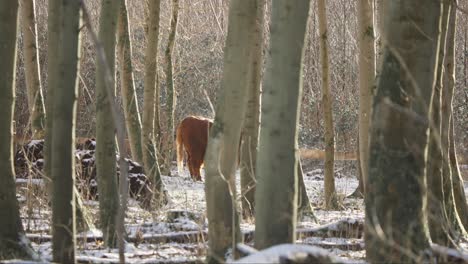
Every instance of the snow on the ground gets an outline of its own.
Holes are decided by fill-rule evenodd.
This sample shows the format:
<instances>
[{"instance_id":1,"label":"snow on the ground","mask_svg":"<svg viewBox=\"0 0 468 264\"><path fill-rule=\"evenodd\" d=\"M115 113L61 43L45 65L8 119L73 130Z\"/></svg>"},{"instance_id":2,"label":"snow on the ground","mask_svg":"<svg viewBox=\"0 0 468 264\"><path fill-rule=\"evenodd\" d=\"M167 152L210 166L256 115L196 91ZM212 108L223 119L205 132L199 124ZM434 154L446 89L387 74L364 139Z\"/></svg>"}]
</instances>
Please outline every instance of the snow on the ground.
<instances>
[{"instance_id":1,"label":"snow on the ground","mask_svg":"<svg viewBox=\"0 0 468 264\"><path fill-rule=\"evenodd\" d=\"M148 212L141 209L136 201L130 199L126 217L126 227L129 237L133 238L138 243L128 243L126 255L127 263L188 262L193 264L201 261L206 257L207 244L203 237L198 243L161 243L157 244L143 243L143 239L156 235L172 235L203 231L207 232L207 224L205 216L205 209L204 182L193 182L185 169L183 175L177 175L177 171L174 167L173 177L163 176L163 180L170 197L170 203L160 212ZM318 223L313 220L310 216L306 216L298 223L297 228L313 228L332 223L345 218L358 219L364 218L364 207L362 199L346 198L357 188L358 182L352 172L338 168L338 172L335 181L336 190L340 200L345 207L343 211L327 211L322 209L323 197L323 170L319 169L304 170L304 180ZM23 224L29 236L49 236L49 221L51 213L46 203L37 194L28 195L23 188L19 198L23 220ZM322 246L327 251L343 259L355 262L363 262L365 253L362 249L362 239L323 238L311 237L297 241L301 244ZM79 234L77 250L78 261L100 263L118 263L118 250L104 248L102 241L98 240L85 243L83 237L93 238L103 236L98 229ZM167 221L166 212L181 210L191 212L199 216L198 220L181 217L173 221ZM51 242L31 243L45 260L50 260L52 251ZM99 218L97 201L84 201L95 221ZM240 223L242 231L246 232L254 230L254 222L244 222ZM465 181L465 190L467 193L468 185ZM36 182L33 186L42 186ZM139 236L142 241L137 241Z\"/></svg>"}]
</instances>

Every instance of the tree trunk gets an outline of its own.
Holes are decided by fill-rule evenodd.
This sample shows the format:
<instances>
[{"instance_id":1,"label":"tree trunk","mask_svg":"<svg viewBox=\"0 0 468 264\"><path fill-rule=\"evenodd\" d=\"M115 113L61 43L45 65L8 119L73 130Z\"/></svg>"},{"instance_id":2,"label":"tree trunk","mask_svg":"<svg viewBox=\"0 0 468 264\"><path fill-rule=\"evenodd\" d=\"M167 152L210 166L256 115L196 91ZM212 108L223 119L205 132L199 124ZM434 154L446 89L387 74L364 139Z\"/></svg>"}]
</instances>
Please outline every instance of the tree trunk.
<instances>
[{"instance_id":1,"label":"tree trunk","mask_svg":"<svg viewBox=\"0 0 468 264\"><path fill-rule=\"evenodd\" d=\"M302 92L302 61L304 52L305 38L310 1L273 1L271 8L271 24L270 49L268 53L266 69L263 85L260 139L258 150L257 163L256 218L255 246L259 249L282 243L294 243L297 217L298 182L298 162L299 158L297 138L297 130ZM274 209L270 206L274 204Z\"/></svg>"},{"instance_id":2,"label":"tree trunk","mask_svg":"<svg viewBox=\"0 0 468 264\"><path fill-rule=\"evenodd\" d=\"M428 111L435 82L435 71L437 63L439 24L441 13L439 1L405 0L403 1L388 1L388 7L384 15L385 25L383 34L384 56L376 94L374 98L370 137L370 154L367 189L365 197L366 211L365 240L367 259L370 263L411 262L423 262L423 252L429 249L429 240L427 235L426 214L424 203L426 198L425 173L425 154L427 143Z\"/></svg>"},{"instance_id":3,"label":"tree trunk","mask_svg":"<svg viewBox=\"0 0 468 264\"><path fill-rule=\"evenodd\" d=\"M166 198L164 196L164 186L161 178L161 174L157 157L156 140L154 127L156 122L155 117L158 112L159 104L157 104L159 96L157 79L158 59L159 28L160 14L160 0L149 1L147 44L145 63L144 98L143 107L142 139L143 160L144 168L154 187L153 188L154 193L153 197L157 206L161 205Z\"/></svg>"},{"instance_id":4,"label":"tree trunk","mask_svg":"<svg viewBox=\"0 0 468 264\"><path fill-rule=\"evenodd\" d=\"M118 27L118 56L120 64L121 94L123 101L123 106L127 131L132 157L135 160L140 163L143 163L141 132L142 127L135 88L134 82L132 60L132 49L130 37L130 31L127 12L126 0L121 0Z\"/></svg>"},{"instance_id":5,"label":"tree trunk","mask_svg":"<svg viewBox=\"0 0 468 264\"><path fill-rule=\"evenodd\" d=\"M215 263L224 261L224 257L229 247L234 248L235 244L242 239L239 224L239 214L237 204L237 192L235 182L235 172L238 162L238 156L240 136L246 109L249 79L251 51L249 43L256 18L255 0L232 0L230 4L228 30L224 55L224 66L221 93L217 103L215 119L210 131L205 158L205 191L206 195L210 251L207 262Z\"/></svg>"},{"instance_id":6,"label":"tree trunk","mask_svg":"<svg viewBox=\"0 0 468 264\"><path fill-rule=\"evenodd\" d=\"M168 42L165 53L166 63L166 91L167 97L166 106L167 128L164 140L165 151L163 156L164 162L162 169L164 174L171 175L171 164L173 159L174 131L174 115L176 104L176 91L174 83L173 72L173 51L174 49L178 22L179 4L179 0L172 0L172 12L170 32L168 38Z\"/></svg>"},{"instance_id":7,"label":"tree trunk","mask_svg":"<svg viewBox=\"0 0 468 264\"><path fill-rule=\"evenodd\" d=\"M308 197L303 174L302 165L299 157L297 168L298 182L298 214L299 216L305 214L311 214L314 219L315 217L313 214L312 206L311 206L309 197Z\"/></svg>"},{"instance_id":8,"label":"tree trunk","mask_svg":"<svg viewBox=\"0 0 468 264\"><path fill-rule=\"evenodd\" d=\"M327 16L326 18L326 5L325 0L318 0L318 13L320 42L320 51L322 75L322 97L323 115L325 127L325 134L324 138L325 144L325 177L324 181L325 197L325 207L328 209L335 209L339 207L335 189L334 174L334 134L332 96L329 81L329 70L328 47Z\"/></svg>"},{"instance_id":9,"label":"tree trunk","mask_svg":"<svg viewBox=\"0 0 468 264\"><path fill-rule=\"evenodd\" d=\"M18 1L0 1L0 31L3 35L0 39L0 56L2 59L0 66L0 96L0 129L0 182L0 211L5 212L0 219L0 260L16 258L24 258L31 259L35 255L24 232L19 212L19 206L16 197L15 178L13 166L13 145L12 136L13 130L12 126L13 118L16 60L16 50L18 11Z\"/></svg>"},{"instance_id":10,"label":"tree trunk","mask_svg":"<svg viewBox=\"0 0 468 264\"><path fill-rule=\"evenodd\" d=\"M23 39L24 61L28 103L29 109L32 137L35 139L42 139L44 136L45 122L45 115L44 104L39 67L39 57L38 50L37 31L35 9L35 0L25 0L21 2L21 11L22 23Z\"/></svg>"},{"instance_id":11,"label":"tree trunk","mask_svg":"<svg viewBox=\"0 0 468 264\"><path fill-rule=\"evenodd\" d=\"M444 147L443 149L444 157L444 175L448 175L451 176L453 188L453 197L458 218L455 213L454 215L463 228L459 228L463 235L468 229L468 206L466 202L466 196L464 190L463 180L460 173L455 151L453 111L453 100L455 85L455 67L456 63L455 54L455 40L456 32L457 8L452 5L449 16L449 22L447 34L445 62L444 65L446 78L444 78L444 88L442 96L442 116L444 117L442 120L442 135Z\"/></svg>"},{"instance_id":12,"label":"tree trunk","mask_svg":"<svg viewBox=\"0 0 468 264\"><path fill-rule=\"evenodd\" d=\"M256 181L255 176L256 174L255 169L259 132L260 106L260 97L263 60L263 45L264 23L265 0L257 0L255 4L256 14L256 21L253 29L250 30L252 35L249 42L251 55L251 59L249 63L250 71L248 74L249 78L248 87L248 97L246 113L242 133L240 172L243 216L250 217L254 216L255 202L255 189Z\"/></svg>"},{"instance_id":13,"label":"tree trunk","mask_svg":"<svg viewBox=\"0 0 468 264\"><path fill-rule=\"evenodd\" d=\"M53 107L56 111L53 112L53 138L51 149L53 154L51 162L51 171L53 180L52 219L52 230L53 238L52 242L53 256L53 261L63 263L71 263L75 262L75 247L76 243L75 238L75 198L74 193L75 159L74 151L75 147L75 136L76 100L78 89L77 75L79 70L78 62L80 46L79 40L80 14L80 6L78 1L70 1L64 0L62 3L62 15L60 19L60 44L57 51L58 55L58 68L61 69L59 74L56 79L57 89L55 89Z\"/></svg>"},{"instance_id":14,"label":"tree trunk","mask_svg":"<svg viewBox=\"0 0 468 264\"><path fill-rule=\"evenodd\" d=\"M116 235L116 217L119 205L116 171L115 138L115 121L112 117L112 111L110 101L113 95L107 93L105 78L106 66L111 74L112 78L115 78L114 72L115 66L115 48L117 21L120 5L120 1L108 0L103 0L101 4L101 12L99 28L99 40L103 47L107 64L105 66L99 59L96 69L96 140L97 144L96 149L96 166L98 183L101 225L104 238L105 245L109 247L116 247L117 238ZM115 92L115 87L111 87L110 91Z\"/></svg>"},{"instance_id":15,"label":"tree trunk","mask_svg":"<svg viewBox=\"0 0 468 264\"><path fill-rule=\"evenodd\" d=\"M358 25L359 65L359 141L359 163L362 179L359 181L364 183L364 190L367 176L369 153L369 138L370 116L372 101L372 93L374 89L375 75L375 55L374 32L373 22L374 18L373 11L373 1L367 0L359 0L357 5L358 15Z\"/></svg>"}]
</instances>

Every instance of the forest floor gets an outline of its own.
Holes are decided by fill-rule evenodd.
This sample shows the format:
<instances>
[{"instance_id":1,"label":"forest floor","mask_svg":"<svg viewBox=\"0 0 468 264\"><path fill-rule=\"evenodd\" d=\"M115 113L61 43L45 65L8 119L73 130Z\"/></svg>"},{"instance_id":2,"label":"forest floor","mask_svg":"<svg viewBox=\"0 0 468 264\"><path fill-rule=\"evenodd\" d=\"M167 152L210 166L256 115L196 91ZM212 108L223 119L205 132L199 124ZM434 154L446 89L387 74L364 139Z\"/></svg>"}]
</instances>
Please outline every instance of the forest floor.
<instances>
[{"instance_id":1,"label":"forest floor","mask_svg":"<svg viewBox=\"0 0 468 264\"><path fill-rule=\"evenodd\" d=\"M129 237L126 249L126 255L127 263L201 263L205 259L207 251L206 235L207 225L205 215L204 182L192 182L186 169L183 175L170 177L164 175L163 180L170 196L171 201L164 209L157 213L150 213L141 209L136 201L130 199L126 217L126 229ZM309 231L342 220L362 223L364 219L364 208L363 199L347 197L356 189L358 184L352 162L342 162L337 164L335 172L335 184L340 201L344 206L344 210L336 211L327 211L322 208L323 194L323 172L321 165L308 164L304 169L304 178L308 194L312 203L317 222L310 216L304 216L297 224L298 230ZM23 179L17 179L17 185L22 217L24 226L33 246L45 261L50 261L52 250L49 221L51 213L40 193L36 192L31 193L26 191L28 186L38 186L37 181L31 185L26 185ZM365 252L363 239L358 237L350 238L331 237L327 235L300 237L296 243L322 247L332 254L355 263L364 263ZM102 232L95 229L84 233L79 233L77 240L78 245L77 260L81 263L118 263L118 250L105 248L102 242ZM96 221L98 220L98 201L85 201L87 207ZM242 233L252 232L255 226L254 222L244 220L241 224ZM193 216L189 217L183 216L173 219L171 212L188 211ZM468 252L468 243L462 245L464 251ZM465 181L465 192L468 192L468 182ZM173 175L178 175L174 167Z\"/></svg>"}]
</instances>

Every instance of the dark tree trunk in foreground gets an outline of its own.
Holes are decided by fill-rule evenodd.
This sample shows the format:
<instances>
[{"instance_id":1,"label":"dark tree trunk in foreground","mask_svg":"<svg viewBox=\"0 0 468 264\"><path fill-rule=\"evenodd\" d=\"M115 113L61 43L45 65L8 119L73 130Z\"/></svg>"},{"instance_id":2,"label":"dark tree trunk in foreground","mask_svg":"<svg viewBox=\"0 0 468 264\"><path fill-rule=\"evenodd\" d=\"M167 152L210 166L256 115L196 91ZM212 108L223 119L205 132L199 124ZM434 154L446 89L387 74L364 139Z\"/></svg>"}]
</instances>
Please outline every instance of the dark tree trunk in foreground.
<instances>
[{"instance_id":1,"label":"dark tree trunk in foreground","mask_svg":"<svg viewBox=\"0 0 468 264\"><path fill-rule=\"evenodd\" d=\"M2 59L0 66L0 135L0 182L0 212L4 212L0 220L0 260L16 258L24 258L29 259L34 257L34 253L31 248L28 240L25 236L19 213L19 208L15 190L16 187L13 166L13 145L12 138L13 130L12 123L13 119L14 97L16 58L16 41L18 10L18 1L0 1L0 31L2 35L0 38L0 56Z\"/></svg>"},{"instance_id":2,"label":"dark tree trunk in foreground","mask_svg":"<svg viewBox=\"0 0 468 264\"><path fill-rule=\"evenodd\" d=\"M96 94L97 98L96 103L96 164L98 184L101 226L104 238L105 245L109 247L116 247L117 242L116 231L116 216L118 212L119 203L116 172L115 129L115 121L112 117L111 101L114 95L107 92L105 79L106 67L108 68L112 78L115 78L115 50L117 21L120 8L120 1L110 0L102 0L101 7L101 12L99 28L99 40L104 50L107 66L98 59L96 70ZM115 87L111 87L110 91L115 92Z\"/></svg>"},{"instance_id":3,"label":"dark tree trunk in foreground","mask_svg":"<svg viewBox=\"0 0 468 264\"><path fill-rule=\"evenodd\" d=\"M438 31L441 12L439 1L406 0L402 1L388 1L388 10L384 15L385 25L383 34L384 56L374 103L370 135L370 155L368 187L365 198L366 208L366 235L365 240L367 260L372 263L384 263L422 262L424 250L429 250L424 202L426 198L425 173L425 152L427 144L428 111L435 81L434 77L437 61L439 31Z\"/></svg>"},{"instance_id":4,"label":"dark tree trunk in foreground","mask_svg":"<svg viewBox=\"0 0 468 264\"><path fill-rule=\"evenodd\" d=\"M295 233L297 216L298 182L298 161L299 157L297 141L297 129L302 91L302 65L306 28L308 17L310 1L293 1L286 0L272 2L270 49L268 54L262 96L261 128L257 161L257 169L256 212L255 245L258 250L282 243L294 243L296 237Z\"/></svg>"},{"instance_id":5,"label":"dark tree trunk in foreground","mask_svg":"<svg viewBox=\"0 0 468 264\"><path fill-rule=\"evenodd\" d=\"M54 111L53 116L53 139L51 149L53 154L51 164L51 171L53 180L52 219L52 227L53 261L63 263L73 263L75 260L75 198L74 194L75 160L74 150L75 140L76 101L78 85L77 81L79 50L79 46L80 6L78 1L68 0L62 1L62 15L60 21L60 30L61 34L58 51L58 66L60 70L56 81L57 87L55 90L53 106Z\"/></svg>"}]
</instances>

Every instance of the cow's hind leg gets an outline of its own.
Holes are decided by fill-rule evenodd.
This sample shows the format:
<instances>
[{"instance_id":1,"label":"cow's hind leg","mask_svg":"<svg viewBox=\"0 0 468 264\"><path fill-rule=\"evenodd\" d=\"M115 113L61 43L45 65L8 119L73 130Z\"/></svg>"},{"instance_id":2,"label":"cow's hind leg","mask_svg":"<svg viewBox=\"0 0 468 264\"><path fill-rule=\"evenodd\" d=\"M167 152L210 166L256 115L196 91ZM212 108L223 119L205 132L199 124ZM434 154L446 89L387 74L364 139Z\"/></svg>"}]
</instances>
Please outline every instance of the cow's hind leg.
<instances>
[{"instance_id":1,"label":"cow's hind leg","mask_svg":"<svg viewBox=\"0 0 468 264\"><path fill-rule=\"evenodd\" d=\"M202 181L201 174L201 166L203 162L202 160L198 160L198 159L193 161L194 166L193 171L194 169L194 180L197 181Z\"/></svg>"}]
</instances>

